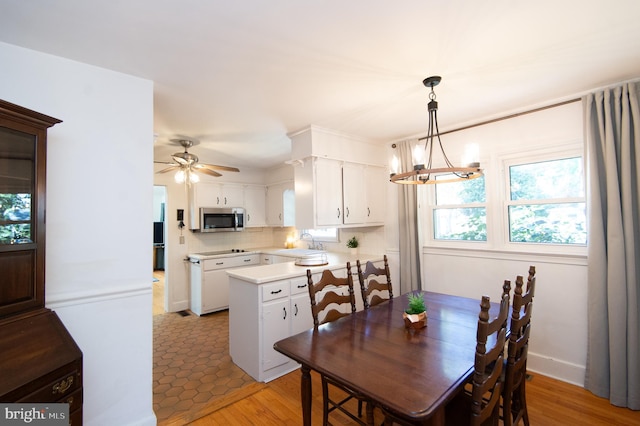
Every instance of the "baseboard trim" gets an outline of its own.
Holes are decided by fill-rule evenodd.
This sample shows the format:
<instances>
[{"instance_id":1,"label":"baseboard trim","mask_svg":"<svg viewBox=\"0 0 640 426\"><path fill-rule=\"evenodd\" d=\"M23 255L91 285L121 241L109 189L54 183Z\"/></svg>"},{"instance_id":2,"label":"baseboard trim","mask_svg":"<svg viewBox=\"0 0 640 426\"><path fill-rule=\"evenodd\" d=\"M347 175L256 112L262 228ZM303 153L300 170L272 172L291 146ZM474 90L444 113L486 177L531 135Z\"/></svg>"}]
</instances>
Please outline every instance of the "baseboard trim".
<instances>
[{"instance_id":1,"label":"baseboard trim","mask_svg":"<svg viewBox=\"0 0 640 426\"><path fill-rule=\"evenodd\" d=\"M584 387L584 380L586 368L585 366L579 365L556 359L549 358L542 355L529 352L527 360L527 370L569 383L577 386Z\"/></svg>"}]
</instances>

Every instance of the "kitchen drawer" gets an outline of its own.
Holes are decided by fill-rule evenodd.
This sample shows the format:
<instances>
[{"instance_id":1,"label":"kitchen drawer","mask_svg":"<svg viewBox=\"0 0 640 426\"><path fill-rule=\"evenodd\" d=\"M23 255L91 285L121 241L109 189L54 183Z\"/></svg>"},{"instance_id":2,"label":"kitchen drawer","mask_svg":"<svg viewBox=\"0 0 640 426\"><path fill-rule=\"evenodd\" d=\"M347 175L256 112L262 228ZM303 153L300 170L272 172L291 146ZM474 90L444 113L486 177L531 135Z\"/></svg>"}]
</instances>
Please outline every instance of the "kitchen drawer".
<instances>
[{"instance_id":1,"label":"kitchen drawer","mask_svg":"<svg viewBox=\"0 0 640 426\"><path fill-rule=\"evenodd\" d=\"M260 265L260 254L254 254L252 255L248 255L238 256L233 258L233 267L241 267L255 265Z\"/></svg>"},{"instance_id":2,"label":"kitchen drawer","mask_svg":"<svg viewBox=\"0 0 640 426\"><path fill-rule=\"evenodd\" d=\"M233 257L226 257L224 258L217 258L211 259L201 260L203 270L207 271L209 270L224 269L232 267L232 263Z\"/></svg>"},{"instance_id":3,"label":"kitchen drawer","mask_svg":"<svg viewBox=\"0 0 640 426\"><path fill-rule=\"evenodd\" d=\"M272 300L277 299L284 297L288 297L290 293L290 284L289 280L284 280L261 286L262 290L262 301L265 302Z\"/></svg>"},{"instance_id":4,"label":"kitchen drawer","mask_svg":"<svg viewBox=\"0 0 640 426\"><path fill-rule=\"evenodd\" d=\"M302 293L308 293L308 280L306 276L302 277L298 277L291 279L290 284L290 295L294 295Z\"/></svg>"}]
</instances>

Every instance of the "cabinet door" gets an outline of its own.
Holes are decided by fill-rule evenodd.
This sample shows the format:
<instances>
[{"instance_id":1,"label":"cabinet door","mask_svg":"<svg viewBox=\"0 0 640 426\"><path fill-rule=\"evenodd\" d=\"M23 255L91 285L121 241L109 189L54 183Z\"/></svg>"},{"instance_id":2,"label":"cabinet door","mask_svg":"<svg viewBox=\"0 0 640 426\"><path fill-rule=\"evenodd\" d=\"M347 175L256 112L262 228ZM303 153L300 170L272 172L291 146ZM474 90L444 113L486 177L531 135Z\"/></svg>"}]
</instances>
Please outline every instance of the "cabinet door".
<instances>
[{"instance_id":1,"label":"cabinet door","mask_svg":"<svg viewBox=\"0 0 640 426\"><path fill-rule=\"evenodd\" d=\"M245 226L250 227L262 227L266 225L266 188L263 186L247 186L244 190L244 206L246 214L246 221Z\"/></svg>"},{"instance_id":2,"label":"cabinet door","mask_svg":"<svg viewBox=\"0 0 640 426\"><path fill-rule=\"evenodd\" d=\"M262 307L263 314L262 319L262 350L263 354L262 361L262 370L266 371L272 368L285 364L289 362L289 358L273 349L274 343L289 336L290 311L289 306L289 298L285 297L264 303Z\"/></svg>"},{"instance_id":3,"label":"cabinet door","mask_svg":"<svg viewBox=\"0 0 640 426\"><path fill-rule=\"evenodd\" d=\"M243 187L239 185L223 184L222 187L222 192L221 196L220 201L222 207L244 207L244 202Z\"/></svg>"},{"instance_id":4,"label":"cabinet door","mask_svg":"<svg viewBox=\"0 0 640 426\"><path fill-rule=\"evenodd\" d=\"M316 224L319 226L337 226L343 224L342 185L342 164L338 161L318 158L315 162L315 180Z\"/></svg>"},{"instance_id":5,"label":"cabinet door","mask_svg":"<svg viewBox=\"0 0 640 426\"><path fill-rule=\"evenodd\" d=\"M205 207L222 207L222 186L218 184L204 182L200 182L195 185L190 185L193 188L195 205L196 208Z\"/></svg>"},{"instance_id":6,"label":"cabinet door","mask_svg":"<svg viewBox=\"0 0 640 426\"><path fill-rule=\"evenodd\" d=\"M267 224L271 226L294 226L295 222L295 200L293 182L285 182L267 186L266 208L267 216Z\"/></svg>"},{"instance_id":7,"label":"cabinet door","mask_svg":"<svg viewBox=\"0 0 640 426\"><path fill-rule=\"evenodd\" d=\"M229 280L226 270L220 270L204 271L204 280L202 288L202 313L206 313L227 308L229 304Z\"/></svg>"},{"instance_id":8,"label":"cabinet door","mask_svg":"<svg viewBox=\"0 0 640 426\"><path fill-rule=\"evenodd\" d=\"M313 318L311 312L311 306L308 292L291 296L291 335L294 335L306 330L313 328Z\"/></svg>"},{"instance_id":9,"label":"cabinet door","mask_svg":"<svg viewBox=\"0 0 640 426\"><path fill-rule=\"evenodd\" d=\"M365 175L366 199L366 214L365 223L383 223L385 219L386 195L386 190L389 184L389 176L385 168L373 166L367 166L364 171Z\"/></svg>"},{"instance_id":10,"label":"cabinet door","mask_svg":"<svg viewBox=\"0 0 640 426\"><path fill-rule=\"evenodd\" d=\"M365 201L366 195L366 185L364 169L364 165L349 163L345 163L342 170L343 176L343 182L344 224L357 224L364 223L366 216L366 205Z\"/></svg>"}]
</instances>

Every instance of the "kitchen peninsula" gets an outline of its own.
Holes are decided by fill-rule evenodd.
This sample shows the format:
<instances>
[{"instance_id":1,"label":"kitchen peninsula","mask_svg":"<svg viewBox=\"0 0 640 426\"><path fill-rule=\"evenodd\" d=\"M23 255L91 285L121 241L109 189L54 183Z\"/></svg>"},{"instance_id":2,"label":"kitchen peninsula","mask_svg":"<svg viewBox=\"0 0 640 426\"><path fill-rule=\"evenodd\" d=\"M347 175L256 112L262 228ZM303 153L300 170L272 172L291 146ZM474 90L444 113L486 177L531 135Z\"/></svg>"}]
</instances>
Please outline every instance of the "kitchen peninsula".
<instances>
[{"instance_id":1,"label":"kitchen peninsula","mask_svg":"<svg viewBox=\"0 0 640 426\"><path fill-rule=\"evenodd\" d=\"M229 349L233 362L258 381L267 382L298 368L299 364L274 350L272 345L277 341L313 327L307 281L307 268L312 272L314 281L320 278L322 271L326 269L332 270L336 276L346 277L346 263L351 261L351 272L354 276L354 287L357 309L362 310L362 303L357 275L356 258L362 262L373 261L380 267L384 259L382 255L352 255L345 253L326 253L326 264L318 266L300 266L294 261L229 270Z\"/></svg>"}]
</instances>

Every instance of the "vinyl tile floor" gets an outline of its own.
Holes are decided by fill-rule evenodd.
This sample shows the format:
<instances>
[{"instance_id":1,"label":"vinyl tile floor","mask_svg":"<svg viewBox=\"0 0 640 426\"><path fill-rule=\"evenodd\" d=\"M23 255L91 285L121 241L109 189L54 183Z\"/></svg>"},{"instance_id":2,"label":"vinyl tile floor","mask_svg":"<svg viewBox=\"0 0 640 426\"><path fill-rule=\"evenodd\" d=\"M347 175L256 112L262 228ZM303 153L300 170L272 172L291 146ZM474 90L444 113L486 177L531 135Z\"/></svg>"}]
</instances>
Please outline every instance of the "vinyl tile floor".
<instances>
[{"instance_id":1,"label":"vinyl tile floor","mask_svg":"<svg viewBox=\"0 0 640 426\"><path fill-rule=\"evenodd\" d=\"M217 399L229 394L251 383L255 383L254 379L233 363L229 354L228 312L227 310L198 317L189 311L178 313L162 313L153 316L153 406L159 425L172 423L172 418L180 418L191 412L200 411Z\"/></svg>"}]
</instances>

